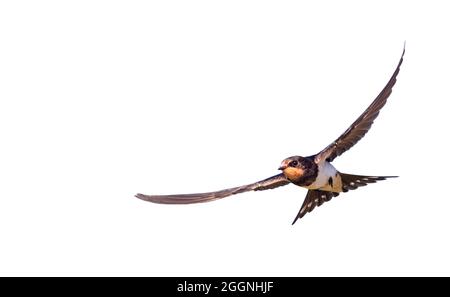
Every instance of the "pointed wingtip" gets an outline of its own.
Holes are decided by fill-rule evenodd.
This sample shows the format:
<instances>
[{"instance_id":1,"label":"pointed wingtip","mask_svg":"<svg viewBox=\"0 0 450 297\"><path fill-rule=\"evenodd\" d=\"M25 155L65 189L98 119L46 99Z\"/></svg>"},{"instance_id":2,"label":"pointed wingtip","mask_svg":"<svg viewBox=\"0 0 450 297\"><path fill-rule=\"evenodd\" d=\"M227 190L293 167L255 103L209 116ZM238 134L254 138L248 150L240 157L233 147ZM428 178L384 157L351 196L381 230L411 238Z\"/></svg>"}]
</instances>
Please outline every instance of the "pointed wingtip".
<instances>
[{"instance_id":1,"label":"pointed wingtip","mask_svg":"<svg viewBox=\"0 0 450 297\"><path fill-rule=\"evenodd\" d=\"M299 216L296 216L296 217L292 223L291 225L294 225L299 218Z\"/></svg>"},{"instance_id":2,"label":"pointed wingtip","mask_svg":"<svg viewBox=\"0 0 450 297\"><path fill-rule=\"evenodd\" d=\"M135 197L143 201L157 203L161 203L161 200L157 198L161 196L152 196L139 193L134 196Z\"/></svg>"},{"instance_id":3,"label":"pointed wingtip","mask_svg":"<svg viewBox=\"0 0 450 297\"><path fill-rule=\"evenodd\" d=\"M404 45L400 60L400 63L398 64L402 64L406 49L406 41L404 41Z\"/></svg>"},{"instance_id":4,"label":"pointed wingtip","mask_svg":"<svg viewBox=\"0 0 450 297\"><path fill-rule=\"evenodd\" d=\"M139 199L144 200L145 200L145 195L139 193L134 196L135 197Z\"/></svg>"},{"instance_id":5,"label":"pointed wingtip","mask_svg":"<svg viewBox=\"0 0 450 297\"><path fill-rule=\"evenodd\" d=\"M401 59L403 59L404 53L405 55L406 47L406 40L404 40L403 50L401 55Z\"/></svg>"}]
</instances>

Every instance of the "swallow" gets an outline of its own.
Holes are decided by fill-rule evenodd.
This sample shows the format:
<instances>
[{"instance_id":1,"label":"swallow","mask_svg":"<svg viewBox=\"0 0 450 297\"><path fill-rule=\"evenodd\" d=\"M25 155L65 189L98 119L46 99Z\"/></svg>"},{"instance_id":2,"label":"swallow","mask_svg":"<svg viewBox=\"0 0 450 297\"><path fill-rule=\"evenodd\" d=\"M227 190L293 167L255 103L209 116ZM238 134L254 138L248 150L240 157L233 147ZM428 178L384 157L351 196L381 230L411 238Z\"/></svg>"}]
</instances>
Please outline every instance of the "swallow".
<instances>
[{"instance_id":1,"label":"swallow","mask_svg":"<svg viewBox=\"0 0 450 297\"><path fill-rule=\"evenodd\" d=\"M316 208L336 197L341 193L356 189L376 182L398 176L370 176L341 173L330 163L336 158L348 150L364 137L371 127L374 121L378 116L381 109L386 103L391 93L402 63L405 50L404 47L402 54L395 71L386 85L370 105L350 126L343 134L317 154L308 157L296 156L289 157L283 160L278 168L282 173L254 183L213 192L190 194L160 195L151 195L137 194L136 197L145 201L162 204L187 204L207 202L250 191L260 191L272 189L291 184L308 189L305 199L292 224Z\"/></svg>"}]
</instances>

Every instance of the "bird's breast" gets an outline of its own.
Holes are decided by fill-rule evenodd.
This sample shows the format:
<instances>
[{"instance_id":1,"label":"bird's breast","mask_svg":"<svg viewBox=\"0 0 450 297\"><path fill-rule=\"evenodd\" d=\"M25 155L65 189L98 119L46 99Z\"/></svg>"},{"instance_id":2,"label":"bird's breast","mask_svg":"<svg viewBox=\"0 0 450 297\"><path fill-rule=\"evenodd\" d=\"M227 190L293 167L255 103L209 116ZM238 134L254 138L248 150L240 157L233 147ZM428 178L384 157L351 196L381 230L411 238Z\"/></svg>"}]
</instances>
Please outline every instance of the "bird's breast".
<instances>
[{"instance_id":1,"label":"bird's breast","mask_svg":"<svg viewBox=\"0 0 450 297\"><path fill-rule=\"evenodd\" d=\"M342 192L342 180L340 175L338 171L334 167L334 166L327 162L325 162L318 166L318 172L316 180L311 184L304 187L310 189L319 189L325 191L338 192Z\"/></svg>"}]
</instances>

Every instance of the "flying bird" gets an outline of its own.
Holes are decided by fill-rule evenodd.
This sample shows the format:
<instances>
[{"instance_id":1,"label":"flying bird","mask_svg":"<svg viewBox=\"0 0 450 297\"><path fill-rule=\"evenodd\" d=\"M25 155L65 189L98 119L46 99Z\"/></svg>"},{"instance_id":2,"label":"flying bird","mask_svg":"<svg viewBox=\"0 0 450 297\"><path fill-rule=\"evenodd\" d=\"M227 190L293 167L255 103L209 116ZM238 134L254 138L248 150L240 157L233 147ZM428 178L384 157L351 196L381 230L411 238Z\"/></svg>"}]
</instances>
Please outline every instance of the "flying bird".
<instances>
[{"instance_id":1,"label":"flying bird","mask_svg":"<svg viewBox=\"0 0 450 297\"><path fill-rule=\"evenodd\" d=\"M206 202L224 198L232 195L250 191L262 191L292 184L308 189L305 199L292 224L319 206L337 196L341 193L356 189L360 187L396 176L370 176L341 173L330 163L336 158L354 146L368 132L391 93L401 66L405 51L404 47L400 60L396 69L387 84L371 104L350 126L343 134L317 154L308 157L296 156L289 157L283 160L278 168L282 173L254 183L213 192L190 194L160 195L152 195L136 194L137 198L154 203L165 204L188 204Z\"/></svg>"}]
</instances>

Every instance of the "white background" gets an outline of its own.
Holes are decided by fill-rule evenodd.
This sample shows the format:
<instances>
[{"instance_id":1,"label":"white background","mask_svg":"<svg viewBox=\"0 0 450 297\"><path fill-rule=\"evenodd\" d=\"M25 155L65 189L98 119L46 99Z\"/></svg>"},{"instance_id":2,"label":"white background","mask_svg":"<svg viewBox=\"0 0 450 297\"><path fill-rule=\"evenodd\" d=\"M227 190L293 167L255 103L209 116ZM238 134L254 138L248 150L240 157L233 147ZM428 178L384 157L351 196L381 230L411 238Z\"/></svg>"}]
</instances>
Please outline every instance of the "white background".
<instances>
[{"instance_id":1,"label":"white background","mask_svg":"<svg viewBox=\"0 0 450 297\"><path fill-rule=\"evenodd\" d=\"M445 1L377 1L369 4L358 1L237 1L1 1L0 13L0 275L119 275L180 276L425 275L450 275L450 261L448 169L449 35L450 21ZM315 154L337 137L365 109L385 85L396 66L406 39L406 56L393 93L373 127L360 143L333 163L342 172L372 175L400 175L398 179L386 181L342 195L290 226L307 191L291 185L271 191L248 193L206 204L182 206L169 206L147 203L133 197L135 193L165 194L216 190L257 181L277 173L279 162L287 156Z\"/></svg>"}]
</instances>

